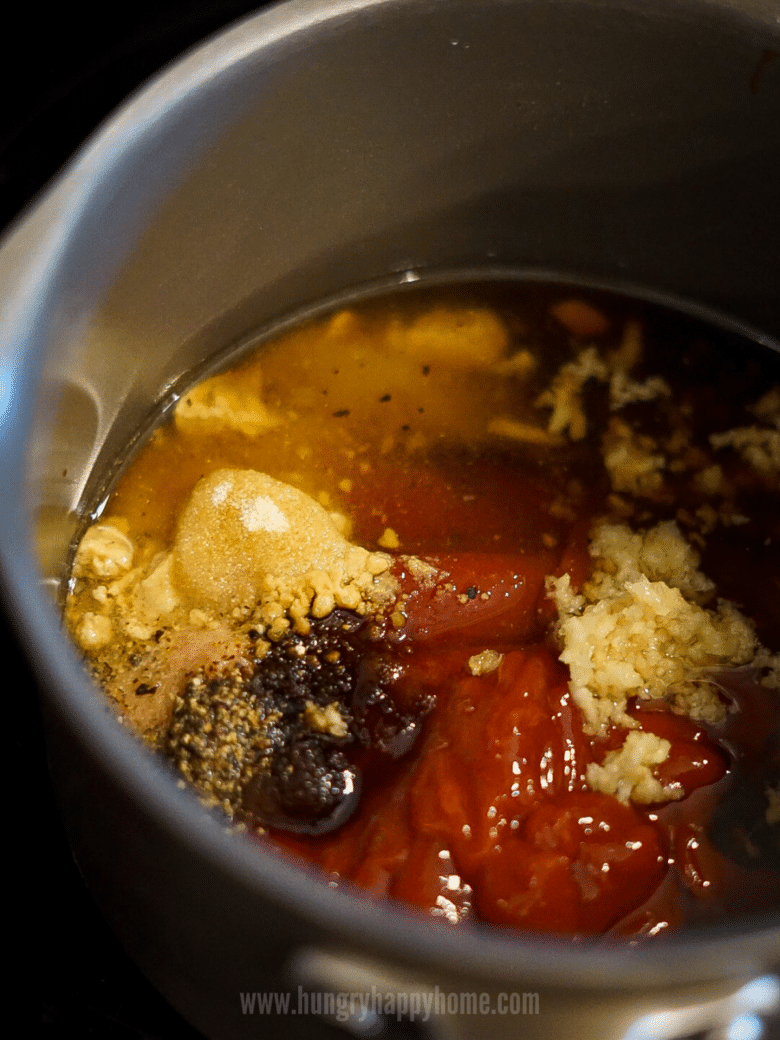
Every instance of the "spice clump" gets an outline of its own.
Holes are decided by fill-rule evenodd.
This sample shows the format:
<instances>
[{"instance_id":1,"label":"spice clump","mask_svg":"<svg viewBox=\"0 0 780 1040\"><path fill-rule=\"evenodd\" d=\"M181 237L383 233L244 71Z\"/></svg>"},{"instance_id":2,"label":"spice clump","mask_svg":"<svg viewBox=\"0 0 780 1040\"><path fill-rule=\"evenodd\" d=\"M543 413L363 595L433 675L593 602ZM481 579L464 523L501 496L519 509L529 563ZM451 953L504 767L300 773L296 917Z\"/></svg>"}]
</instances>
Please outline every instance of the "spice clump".
<instances>
[{"instance_id":1,"label":"spice clump","mask_svg":"<svg viewBox=\"0 0 780 1040\"><path fill-rule=\"evenodd\" d=\"M246 820L301 830L325 827L337 813L340 821L349 806L344 804L351 794L357 796L358 776L342 751L355 742L355 722L352 705L357 675L356 635L362 623L353 616L337 611L304 636L287 634L257 659L228 661L199 668L187 681L176 701L163 748L185 780L196 789L207 805L218 806L237 821Z\"/></svg>"},{"instance_id":2,"label":"spice clump","mask_svg":"<svg viewBox=\"0 0 780 1040\"><path fill-rule=\"evenodd\" d=\"M173 550L175 573L181 586L191 598L223 614L255 611L272 638L292 624L300 631L307 631L307 616L323 617L337 607L366 612L367 604L382 605L393 597L392 584L386 576L392 559L387 555L351 544L345 536L346 520L328 511L308 495L265 474L250 470L218 470L199 482L183 512Z\"/></svg>"},{"instance_id":3,"label":"spice clump","mask_svg":"<svg viewBox=\"0 0 780 1040\"><path fill-rule=\"evenodd\" d=\"M391 756L405 733L416 731L424 703L401 713L391 695L392 680L397 674L373 640L370 623L353 612L336 609L323 619L314 620L306 635L288 632L258 657L234 659L201 667L189 677L176 699L163 750L186 781L197 791L206 805L221 808L232 819L260 829L269 826L302 833L323 833L342 824L357 805L361 787L361 771L356 761L361 749L373 749Z\"/></svg>"}]
</instances>

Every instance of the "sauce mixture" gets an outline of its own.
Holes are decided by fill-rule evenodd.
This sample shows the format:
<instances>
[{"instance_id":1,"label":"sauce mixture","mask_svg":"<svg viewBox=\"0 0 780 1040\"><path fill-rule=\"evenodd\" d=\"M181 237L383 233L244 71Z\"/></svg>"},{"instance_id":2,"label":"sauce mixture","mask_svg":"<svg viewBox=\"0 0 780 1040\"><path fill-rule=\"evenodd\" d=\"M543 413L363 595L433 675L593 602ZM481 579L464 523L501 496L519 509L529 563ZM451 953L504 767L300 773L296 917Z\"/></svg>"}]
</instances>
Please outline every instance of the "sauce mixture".
<instances>
[{"instance_id":1,"label":"sauce mixture","mask_svg":"<svg viewBox=\"0 0 780 1040\"><path fill-rule=\"evenodd\" d=\"M341 310L296 328L191 388L132 461L76 549L65 618L98 681L132 724L202 797L255 839L316 866L327 880L401 902L449 922L476 921L570 934L657 934L672 926L780 906L780 509L780 365L777 357L729 334L617 297L511 283L419 290ZM727 808L741 798L736 828Z\"/></svg>"}]
</instances>

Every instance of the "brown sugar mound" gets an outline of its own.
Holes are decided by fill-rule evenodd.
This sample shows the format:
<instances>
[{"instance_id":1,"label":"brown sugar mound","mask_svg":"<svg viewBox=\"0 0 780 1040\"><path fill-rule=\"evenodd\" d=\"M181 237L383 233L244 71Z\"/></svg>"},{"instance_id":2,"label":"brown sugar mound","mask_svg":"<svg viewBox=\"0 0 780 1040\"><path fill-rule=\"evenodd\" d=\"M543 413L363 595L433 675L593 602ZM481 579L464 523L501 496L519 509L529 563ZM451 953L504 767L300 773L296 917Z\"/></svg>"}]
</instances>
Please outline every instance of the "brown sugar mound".
<instances>
[{"instance_id":1,"label":"brown sugar mound","mask_svg":"<svg viewBox=\"0 0 780 1040\"><path fill-rule=\"evenodd\" d=\"M253 609L258 604L264 605L267 624L286 613L302 620L309 612L322 617L337 606L358 610L362 604L387 598L380 578L390 567L390 558L383 553L372 553L349 542L340 531L335 517L308 495L265 474L252 470L222 469L198 482L181 516L173 551L176 582L191 598L224 614Z\"/></svg>"}]
</instances>

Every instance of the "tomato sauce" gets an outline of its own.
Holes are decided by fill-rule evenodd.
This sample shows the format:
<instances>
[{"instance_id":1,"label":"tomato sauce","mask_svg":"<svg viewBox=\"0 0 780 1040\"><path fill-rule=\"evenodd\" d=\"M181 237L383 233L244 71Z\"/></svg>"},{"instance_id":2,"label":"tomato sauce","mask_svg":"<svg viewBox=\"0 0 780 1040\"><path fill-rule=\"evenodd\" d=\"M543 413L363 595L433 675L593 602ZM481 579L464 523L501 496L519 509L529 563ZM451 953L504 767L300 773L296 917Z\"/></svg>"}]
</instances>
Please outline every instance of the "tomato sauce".
<instances>
[{"instance_id":1,"label":"tomato sauce","mask_svg":"<svg viewBox=\"0 0 780 1040\"><path fill-rule=\"evenodd\" d=\"M716 617L717 596L726 597L769 656L780 648L780 367L775 354L668 310L600 293L513 282L421 287L314 319L263 343L242 345L240 362L193 387L173 408L174 422L159 425L99 509L104 542L84 552L65 615L96 675L134 723L207 803L242 824L254 839L289 854L332 882L466 928L477 922L567 935L657 935L684 924L780 907L777 828L752 827L766 815L769 787L780 799L780 700L759 683L756 671L733 669L703 677L718 689L714 713L692 711L672 687L681 676L695 687L701 664L688 665L684 649L711 645L695 634L683 650L638 621L634 657L657 655L678 675L652 690L654 663L642 673L641 698L624 701L593 736L578 703L589 706L561 658L569 615L547 580L568 575L571 590L587 592L595 561L590 557L599 517L631 536L671 523L695 563L699 584L684 605ZM277 588L279 575L260 553L248 554L261 525L253 512L239 539L213 538L228 483L213 490L199 572L180 543L181 520L201 480L237 470L286 485L342 521L338 536L375 558L381 548L393 591L380 601L340 602L332 587L310 597L306 574L291 588ZM651 796L663 791L664 801L623 801L591 780L624 753L629 720L669 744L668 755L652 767ZM256 584L226 606L202 594L203 572L219 576L226 559ZM623 641L601 672L633 667ZM121 553L136 551L134 571L125 574ZM121 576L106 589L105 557ZM718 725L687 717L716 717L723 701L727 712ZM216 566L204 546L224 545ZM574 647L596 656L588 635ZM304 522L281 516L293 533Z\"/></svg>"},{"instance_id":2,"label":"tomato sauce","mask_svg":"<svg viewBox=\"0 0 780 1040\"><path fill-rule=\"evenodd\" d=\"M346 824L330 834L312 838L271 830L273 843L315 865L332 883L354 885L375 898L392 900L452 923L477 922L566 934L653 934L688 922L715 919L726 907L746 912L780 901L780 875L741 867L718 851L707 830L711 814L753 748L761 746L777 713L770 694L748 679L724 696L744 707L717 730L671 713L663 702L631 703L629 712L643 728L671 742L669 757L657 769L658 779L679 789L684 797L664 806L636 807L588 788L586 767L621 745L627 730L615 726L606 736L588 737L568 689L568 673L549 638L550 605L544 591L544 575L568 572L579 583L590 570L584 524L574 523L557 549L491 552L489 542L479 551L423 554L448 576L444 584L420 585L398 565L403 596L403 626L385 631L382 638L407 652L392 692L397 705L427 704L420 720L421 735L397 761L370 749L357 755L364 783L359 809ZM423 511L405 514L404 542L418 551L435 543L447 545L481 541L484 517L515 491L514 476L506 471L504 487L493 472L492 491L474 511L443 484L439 496L428 478ZM381 492L366 497L383 517L403 515L396 503L414 498L411 490L385 476ZM519 535L507 532L505 511L503 544L539 541L534 505L511 513ZM469 675L468 660L487 641L504 655L490 674Z\"/></svg>"}]
</instances>

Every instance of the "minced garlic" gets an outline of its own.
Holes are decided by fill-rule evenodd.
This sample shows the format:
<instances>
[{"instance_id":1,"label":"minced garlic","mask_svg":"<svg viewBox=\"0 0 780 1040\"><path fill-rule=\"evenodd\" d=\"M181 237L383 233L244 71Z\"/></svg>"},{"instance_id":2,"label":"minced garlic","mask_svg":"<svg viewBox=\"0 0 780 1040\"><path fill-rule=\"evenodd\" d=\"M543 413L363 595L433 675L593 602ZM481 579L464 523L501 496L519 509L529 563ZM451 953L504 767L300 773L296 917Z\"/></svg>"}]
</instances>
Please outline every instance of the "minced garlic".
<instances>
[{"instance_id":1,"label":"minced garlic","mask_svg":"<svg viewBox=\"0 0 780 1040\"><path fill-rule=\"evenodd\" d=\"M633 729L627 735L621 748L608 753L601 765L589 763L586 773L588 784L594 790L615 796L624 803L631 801L641 804L649 804L678 798L683 794L682 789L662 785L654 775L653 767L667 761L671 748L670 742L653 733Z\"/></svg>"},{"instance_id":2,"label":"minced garlic","mask_svg":"<svg viewBox=\"0 0 780 1040\"><path fill-rule=\"evenodd\" d=\"M504 655L494 650L487 649L469 658L468 665L470 671L472 675L478 676L490 673L498 669Z\"/></svg>"},{"instance_id":3,"label":"minced garlic","mask_svg":"<svg viewBox=\"0 0 780 1040\"><path fill-rule=\"evenodd\" d=\"M590 549L596 565L592 576L579 595L572 590L568 575L548 580L548 589L559 611L560 660L569 666L571 695L583 713L588 733L605 732L609 724L636 726L625 710L630 697L645 699L669 698L673 706L696 719L716 719L723 716L723 705L714 689L706 681L706 669L752 662L759 646L752 626L731 603L720 601L712 607L700 605L712 586L698 568L698 555L682 537L676 525L668 521L640 534L623 525L602 525L597 529Z\"/></svg>"}]
</instances>

